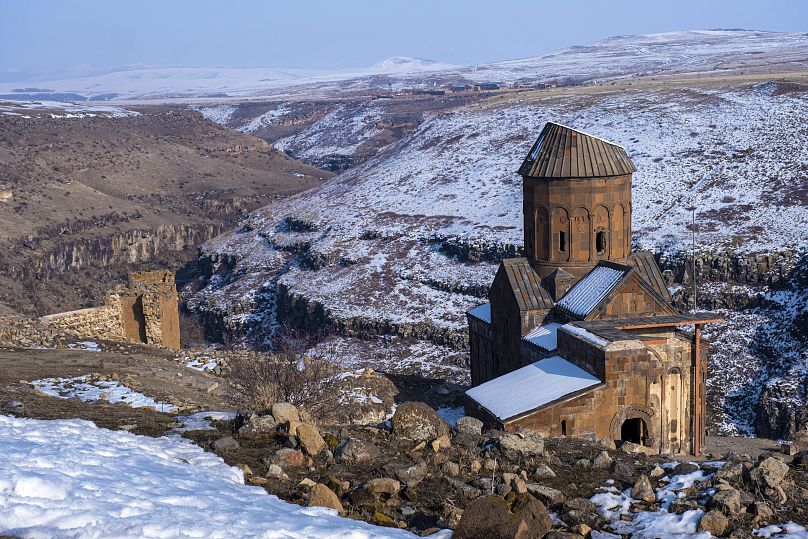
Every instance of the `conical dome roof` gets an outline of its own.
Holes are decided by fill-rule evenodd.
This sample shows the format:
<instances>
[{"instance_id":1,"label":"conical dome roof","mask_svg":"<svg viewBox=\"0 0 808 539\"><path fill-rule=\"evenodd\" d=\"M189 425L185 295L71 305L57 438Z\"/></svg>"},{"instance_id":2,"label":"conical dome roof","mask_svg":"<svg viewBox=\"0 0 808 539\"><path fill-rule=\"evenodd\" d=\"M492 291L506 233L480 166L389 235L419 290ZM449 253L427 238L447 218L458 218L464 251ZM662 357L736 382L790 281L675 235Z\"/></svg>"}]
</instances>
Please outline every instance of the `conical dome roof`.
<instances>
[{"instance_id":1,"label":"conical dome roof","mask_svg":"<svg viewBox=\"0 0 808 539\"><path fill-rule=\"evenodd\" d=\"M594 136L557 123L548 122L545 126L519 170L519 175L536 178L589 178L627 175L635 172L636 168L623 147Z\"/></svg>"}]
</instances>

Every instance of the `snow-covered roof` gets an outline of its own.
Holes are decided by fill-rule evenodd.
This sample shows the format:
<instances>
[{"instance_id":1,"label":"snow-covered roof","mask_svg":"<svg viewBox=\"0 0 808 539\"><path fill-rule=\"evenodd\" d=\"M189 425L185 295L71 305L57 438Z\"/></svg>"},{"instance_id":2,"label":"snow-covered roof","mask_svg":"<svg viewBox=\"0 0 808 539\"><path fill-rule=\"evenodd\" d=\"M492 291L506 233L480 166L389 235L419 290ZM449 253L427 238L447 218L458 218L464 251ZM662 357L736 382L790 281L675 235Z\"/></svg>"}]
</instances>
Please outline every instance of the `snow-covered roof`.
<instances>
[{"instance_id":1,"label":"snow-covered roof","mask_svg":"<svg viewBox=\"0 0 808 539\"><path fill-rule=\"evenodd\" d=\"M557 331L561 324L553 322L535 328L526 334L522 339L549 351L554 351L557 347Z\"/></svg>"},{"instance_id":2,"label":"snow-covered roof","mask_svg":"<svg viewBox=\"0 0 808 539\"><path fill-rule=\"evenodd\" d=\"M491 380L466 391L467 395L502 421L530 411L574 393L599 385L601 380L559 356L551 356Z\"/></svg>"},{"instance_id":3,"label":"snow-covered roof","mask_svg":"<svg viewBox=\"0 0 808 539\"><path fill-rule=\"evenodd\" d=\"M567 312L580 317L586 317L615 287L627 272L607 266L597 266L570 289L557 304L558 307Z\"/></svg>"},{"instance_id":4,"label":"snow-covered roof","mask_svg":"<svg viewBox=\"0 0 808 539\"><path fill-rule=\"evenodd\" d=\"M606 346L609 341L590 332L584 328L571 324L567 324L562 327L562 331L576 336L585 341L600 347Z\"/></svg>"},{"instance_id":5,"label":"snow-covered roof","mask_svg":"<svg viewBox=\"0 0 808 539\"><path fill-rule=\"evenodd\" d=\"M490 303L485 303L474 308L468 311L468 314L484 322L491 323L491 307Z\"/></svg>"}]
</instances>

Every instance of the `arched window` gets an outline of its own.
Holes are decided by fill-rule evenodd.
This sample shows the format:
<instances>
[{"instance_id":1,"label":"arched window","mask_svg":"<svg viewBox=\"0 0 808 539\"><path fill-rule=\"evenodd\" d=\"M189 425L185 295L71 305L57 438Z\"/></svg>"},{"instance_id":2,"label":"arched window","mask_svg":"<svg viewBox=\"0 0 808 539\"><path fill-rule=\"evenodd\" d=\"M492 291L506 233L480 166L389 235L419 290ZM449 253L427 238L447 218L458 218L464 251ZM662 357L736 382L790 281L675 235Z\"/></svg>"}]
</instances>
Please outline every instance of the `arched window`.
<instances>
[{"instance_id":1,"label":"arched window","mask_svg":"<svg viewBox=\"0 0 808 539\"><path fill-rule=\"evenodd\" d=\"M602 255L605 254L607 245L606 236L606 232L603 230L601 230L596 233L596 250L598 255Z\"/></svg>"},{"instance_id":2,"label":"arched window","mask_svg":"<svg viewBox=\"0 0 808 539\"><path fill-rule=\"evenodd\" d=\"M566 232L562 231L561 230L559 237L559 251L562 252L566 252L567 250L567 237Z\"/></svg>"}]
</instances>

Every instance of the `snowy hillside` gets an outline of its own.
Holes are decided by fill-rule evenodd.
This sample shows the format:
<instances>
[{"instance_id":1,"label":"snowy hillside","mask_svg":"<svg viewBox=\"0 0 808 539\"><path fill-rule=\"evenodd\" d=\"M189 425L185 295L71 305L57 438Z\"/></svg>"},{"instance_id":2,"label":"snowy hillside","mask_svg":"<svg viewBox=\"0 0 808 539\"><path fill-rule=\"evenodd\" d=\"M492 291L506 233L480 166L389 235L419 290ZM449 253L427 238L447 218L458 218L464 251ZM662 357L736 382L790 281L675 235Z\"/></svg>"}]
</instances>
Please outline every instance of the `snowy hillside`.
<instances>
[{"instance_id":1,"label":"snowy hillside","mask_svg":"<svg viewBox=\"0 0 808 539\"><path fill-rule=\"evenodd\" d=\"M790 70L805 69L808 55L808 34L733 30L696 30L647 35L614 37L586 46L569 47L546 55L482 65L458 66L408 57L392 57L364 69L321 70L266 68L174 67L142 67L82 75L43 77L0 84L0 97L10 97L23 86L35 86L46 91L35 98L46 99L48 93L74 94L76 99L142 99L175 97L183 99L237 97L261 95L326 95L346 91L367 91L373 88L410 87L438 82L444 84L459 80L505 82L578 84L583 82L651 75L690 73L729 73L749 72L776 65ZM23 99L31 99L30 92L22 92Z\"/></svg>"},{"instance_id":2,"label":"snowy hillside","mask_svg":"<svg viewBox=\"0 0 808 539\"><path fill-rule=\"evenodd\" d=\"M301 322L300 316L319 317L343 327L345 335L393 335L414 337L429 344L423 353L435 354L434 347L455 358L465 341L465 311L482 302L500 258L520 253L522 242L521 178L515 172L545 122L552 120L578 128L624 145L638 169L634 177L634 242L643 248L674 254L690 249L692 205L696 206L699 252L759 253L806 249L806 235L793 232L808 227L808 143L808 95L801 86L774 83L684 87L662 85L555 95L541 92L496 98L427 117L412 135L382 150L378 155L316 189L253 213L241 228L213 240L203 248L209 257L227 264L192 301L196 308L221 312L232 326L272 327L276 320L277 289L290 298L304 298L312 315L282 314ZM310 141L306 157L315 160L317 151L332 153L351 123L342 121L330 137ZM748 399L741 412L750 411Z\"/></svg>"}]
</instances>

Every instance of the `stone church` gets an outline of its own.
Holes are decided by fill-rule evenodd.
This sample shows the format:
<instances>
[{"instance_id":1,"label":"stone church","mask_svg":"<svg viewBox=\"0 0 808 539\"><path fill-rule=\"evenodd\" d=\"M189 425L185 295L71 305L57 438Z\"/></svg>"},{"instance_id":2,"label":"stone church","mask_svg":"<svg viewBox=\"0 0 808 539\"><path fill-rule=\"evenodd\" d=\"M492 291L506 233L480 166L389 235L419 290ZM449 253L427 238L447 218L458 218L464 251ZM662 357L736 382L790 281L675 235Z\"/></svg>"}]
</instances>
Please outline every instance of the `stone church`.
<instances>
[{"instance_id":1,"label":"stone church","mask_svg":"<svg viewBox=\"0 0 808 539\"><path fill-rule=\"evenodd\" d=\"M489 292L489 302L468 311L472 388L466 392L466 413L480 418L487 426L506 430L531 429L552 437L561 435L629 441L659 452L699 454L704 441L706 360L701 331L704 324L722 321L709 313L683 314L673 307L667 286L651 252L632 252L631 235L632 201L632 176L636 169L623 147L563 125L548 122L522 164L525 257L502 260Z\"/></svg>"}]
</instances>

